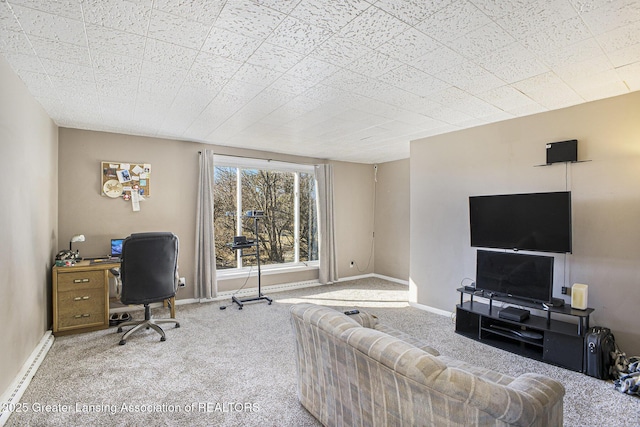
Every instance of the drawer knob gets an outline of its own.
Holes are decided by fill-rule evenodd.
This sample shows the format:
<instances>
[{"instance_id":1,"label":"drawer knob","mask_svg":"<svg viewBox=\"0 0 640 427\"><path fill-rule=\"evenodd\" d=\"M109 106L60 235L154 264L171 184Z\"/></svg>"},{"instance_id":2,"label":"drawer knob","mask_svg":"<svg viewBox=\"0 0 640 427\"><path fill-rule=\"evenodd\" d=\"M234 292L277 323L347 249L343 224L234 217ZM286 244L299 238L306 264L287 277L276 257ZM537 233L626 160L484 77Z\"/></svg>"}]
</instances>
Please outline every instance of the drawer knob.
<instances>
[{"instance_id":1,"label":"drawer knob","mask_svg":"<svg viewBox=\"0 0 640 427\"><path fill-rule=\"evenodd\" d=\"M91 299L90 298L90 296L83 296L81 297L74 297L74 301L87 300Z\"/></svg>"},{"instance_id":2,"label":"drawer knob","mask_svg":"<svg viewBox=\"0 0 640 427\"><path fill-rule=\"evenodd\" d=\"M84 314L78 314L73 317L76 318L90 317L90 314L86 313Z\"/></svg>"},{"instance_id":3,"label":"drawer knob","mask_svg":"<svg viewBox=\"0 0 640 427\"><path fill-rule=\"evenodd\" d=\"M73 282L76 283L86 283L90 281L90 279L86 278L82 278L84 279L74 279Z\"/></svg>"}]
</instances>

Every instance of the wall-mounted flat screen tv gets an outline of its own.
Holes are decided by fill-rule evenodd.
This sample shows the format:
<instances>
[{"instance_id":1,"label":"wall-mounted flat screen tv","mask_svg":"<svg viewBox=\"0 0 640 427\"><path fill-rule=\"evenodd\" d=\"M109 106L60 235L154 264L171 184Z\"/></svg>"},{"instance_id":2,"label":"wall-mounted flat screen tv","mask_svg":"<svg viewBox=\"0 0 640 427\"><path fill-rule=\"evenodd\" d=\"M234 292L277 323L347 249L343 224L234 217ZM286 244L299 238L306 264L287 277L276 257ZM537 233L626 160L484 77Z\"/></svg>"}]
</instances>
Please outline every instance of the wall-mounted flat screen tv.
<instances>
[{"instance_id":1,"label":"wall-mounted flat screen tv","mask_svg":"<svg viewBox=\"0 0 640 427\"><path fill-rule=\"evenodd\" d=\"M559 253L570 253L572 249L571 192L560 192L475 196L469 197L471 247L479 247L537 251Z\"/></svg>"},{"instance_id":2,"label":"wall-mounted flat screen tv","mask_svg":"<svg viewBox=\"0 0 640 427\"><path fill-rule=\"evenodd\" d=\"M476 277L476 288L493 293L496 296L506 296L523 299L535 302L550 302L552 298L554 257L550 256L545 256L478 250L477 254Z\"/></svg>"}]
</instances>

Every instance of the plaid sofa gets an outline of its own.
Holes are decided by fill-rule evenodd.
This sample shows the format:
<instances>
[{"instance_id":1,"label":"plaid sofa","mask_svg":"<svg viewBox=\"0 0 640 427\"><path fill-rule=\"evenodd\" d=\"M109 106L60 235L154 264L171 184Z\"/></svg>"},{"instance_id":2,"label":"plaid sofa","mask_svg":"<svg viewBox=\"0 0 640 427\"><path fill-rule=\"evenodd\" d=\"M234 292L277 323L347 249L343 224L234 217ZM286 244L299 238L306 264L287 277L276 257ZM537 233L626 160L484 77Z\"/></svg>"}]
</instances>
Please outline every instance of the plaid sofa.
<instances>
[{"instance_id":1,"label":"plaid sofa","mask_svg":"<svg viewBox=\"0 0 640 427\"><path fill-rule=\"evenodd\" d=\"M291 321L296 339L298 390L298 397L303 406L325 426L561 426L563 419L563 404L564 388L559 382L541 375L530 373L515 378L439 355L437 351L421 341L381 323L372 315L365 313L349 316L329 308L310 304L297 304L291 307Z\"/></svg>"}]
</instances>

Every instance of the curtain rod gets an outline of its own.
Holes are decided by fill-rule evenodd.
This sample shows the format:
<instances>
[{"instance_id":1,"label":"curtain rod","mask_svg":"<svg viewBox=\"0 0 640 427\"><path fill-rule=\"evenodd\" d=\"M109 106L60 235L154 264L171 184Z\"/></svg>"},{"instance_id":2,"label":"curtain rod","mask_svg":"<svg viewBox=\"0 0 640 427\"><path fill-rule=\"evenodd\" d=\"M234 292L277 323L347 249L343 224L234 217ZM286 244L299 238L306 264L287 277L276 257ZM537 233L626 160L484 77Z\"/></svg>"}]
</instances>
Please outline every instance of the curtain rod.
<instances>
[{"instance_id":1,"label":"curtain rod","mask_svg":"<svg viewBox=\"0 0 640 427\"><path fill-rule=\"evenodd\" d=\"M324 164L322 163L316 163L296 162L288 161L272 159L271 158L265 159L258 158L254 157L240 155L222 154L218 154L214 153L215 156L222 156L229 157L244 158L254 160L263 160L268 162L275 161L273 162L287 163L297 165L295 164L310 165L315 166L319 164ZM201 155L203 151L198 151L198 154Z\"/></svg>"}]
</instances>

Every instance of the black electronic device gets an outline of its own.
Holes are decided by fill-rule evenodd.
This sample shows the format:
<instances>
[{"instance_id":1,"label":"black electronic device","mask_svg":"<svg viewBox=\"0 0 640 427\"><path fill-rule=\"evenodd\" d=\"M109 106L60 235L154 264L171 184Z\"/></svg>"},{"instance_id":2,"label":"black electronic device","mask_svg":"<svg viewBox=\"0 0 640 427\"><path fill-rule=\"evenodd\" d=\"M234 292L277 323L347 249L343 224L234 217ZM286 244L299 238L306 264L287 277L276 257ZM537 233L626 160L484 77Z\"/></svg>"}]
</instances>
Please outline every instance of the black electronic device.
<instances>
[{"instance_id":1,"label":"black electronic device","mask_svg":"<svg viewBox=\"0 0 640 427\"><path fill-rule=\"evenodd\" d=\"M521 322L529 318L530 312L527 310L514 307L508 307L501 309L498 313L498 317L508 320L519 322Z\"/></svg>"},{"instance_id":2,"label":"black electronic device","mask_svg":"<svg viewBox=\"0 0 640 427\"><path fill-rule=\"evenodd\" d=\"M478 247L536 251L558 253L570 253L572 249L571 191L556 192L476 196L469 196L469 207L471 246Z\"/></svg>"},{"instance_id":3,"label":"black electronic device","mask_svg":"<svg viewBox=\"0 0 640 427\"><path fill-rule=\"evenodd\" d=\"M554 258L550 256L533 255L481 250L478 250L476 268L476 288L484 291L484 295L490 294L494 297L509 297L522 299L539 303L550 303L552 299L553 273Z\"/></svg>"},{"instance_id":4,"label":"black electronic device","mask_svg":"<svg viewBox=\"0 0 640 427\"><path fill-rule=\"evenodd\" d=\"M123 238L119 238L115 239L111 239L110 244L111 249L110 253L110 257L113 258L121 258L122 254L122 248L124 240Z\"/></svg>"},{"instance_id":5,"label":"black electronic device","mask_svg":"<svg viewBox=\"0 0 640 427\"><path fill-rule=\"evenodd\" d=\"M344 312L345 315L353 315L361 313L358 311L360 310L354 309L353 310L349 310Z\"/></svg>"},{"instance_id":6,"label":"black electronic device","mask_svg":"<svg viewBox=\"0 0 640 427\"><path fill-rule=\"evenodd\" d=\"M562 162L577 162L577 145L578 141L574 139L575 140L570 140L551 143L546 145L546 163L550 164Z\"/></svg>"}]
</instances>

